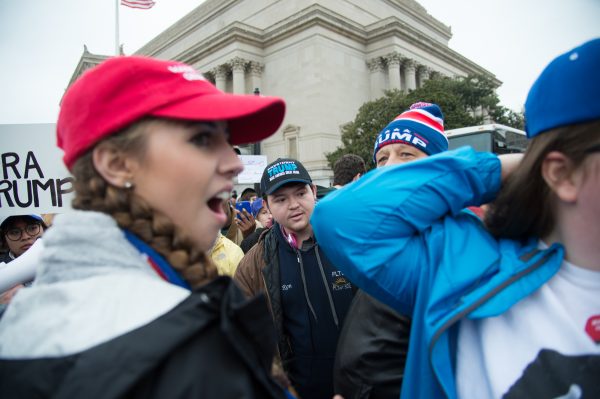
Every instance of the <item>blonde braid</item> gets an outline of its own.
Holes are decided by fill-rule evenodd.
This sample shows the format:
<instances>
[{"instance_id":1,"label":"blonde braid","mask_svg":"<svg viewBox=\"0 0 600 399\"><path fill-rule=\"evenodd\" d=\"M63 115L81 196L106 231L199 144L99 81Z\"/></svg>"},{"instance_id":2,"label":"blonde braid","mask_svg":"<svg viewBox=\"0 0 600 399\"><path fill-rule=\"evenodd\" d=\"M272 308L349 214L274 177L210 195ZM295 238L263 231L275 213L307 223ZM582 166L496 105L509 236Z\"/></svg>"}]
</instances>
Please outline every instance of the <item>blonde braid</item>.
<instances>
[{"instance_id":1,"label":"blonde braid","mask_svg":"<svg viewBox=\"0 0 600 399\"><path fill-rule=\"evenodd\" d=\"M148 244L168 261L193 288L203 285L217 276L217 268L206 253L195 250L192 241L186 238L175 227L167 217L151 209L146 202L134 194L132 190L113 186L104 180L95 169L92 158L92 150L78 159L74 165L72 171L75 181L74 187L75 195L72 205L73 209L90 210L106 213L114 218L118 226L130 231ZM145 138L144 131L153 123L179 123L174 121L151 119L145 119L106 139L102 142L121 150L142 157L145 149Z\"/></svg>"}]
</instances>

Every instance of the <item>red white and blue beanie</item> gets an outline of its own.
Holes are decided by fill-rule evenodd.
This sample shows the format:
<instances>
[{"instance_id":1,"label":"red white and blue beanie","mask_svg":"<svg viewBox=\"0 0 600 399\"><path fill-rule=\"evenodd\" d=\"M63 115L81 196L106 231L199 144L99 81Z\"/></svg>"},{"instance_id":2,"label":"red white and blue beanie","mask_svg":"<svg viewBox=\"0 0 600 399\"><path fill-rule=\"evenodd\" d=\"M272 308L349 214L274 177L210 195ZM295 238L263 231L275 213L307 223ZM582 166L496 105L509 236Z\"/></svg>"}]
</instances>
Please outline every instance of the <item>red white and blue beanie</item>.
<instances>
[{"instance_id":1,"label":"red white and blue beanie","mask_svg":"<svg viewBox=\"0 0 600 399\"><path fill-rule=\"evenodd\" d=\"M441 110L439 106L435 104L423 102L419 102L410 106L408 110L399 115L380 132L375 142L373 156L373 160L376 164L376 153L383 147L390 144L399 143L413 146L429 155L433 155L448 150L448 140L444 132L444 118Z\"/></svg>"}]
</instances>

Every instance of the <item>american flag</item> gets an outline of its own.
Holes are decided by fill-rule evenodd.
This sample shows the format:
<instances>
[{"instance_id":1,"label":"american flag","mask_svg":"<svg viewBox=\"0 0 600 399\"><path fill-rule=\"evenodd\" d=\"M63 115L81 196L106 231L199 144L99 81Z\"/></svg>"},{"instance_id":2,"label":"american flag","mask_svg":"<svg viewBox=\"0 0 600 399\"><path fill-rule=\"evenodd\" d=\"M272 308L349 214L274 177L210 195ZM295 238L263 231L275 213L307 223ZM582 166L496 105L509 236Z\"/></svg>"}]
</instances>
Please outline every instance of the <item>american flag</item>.
<instances>
[{"instance_id":1,"label":"american flag","mask_svg":"<svg viewBox=\"0 0 600 399\"><path fill-rule=\"evenodd\" d=\"M151 0L121 0L121 5L123 5L132 8L144 9L148 9L152 8L155 4L155 2Z\"/></svg>"}]
</instances>

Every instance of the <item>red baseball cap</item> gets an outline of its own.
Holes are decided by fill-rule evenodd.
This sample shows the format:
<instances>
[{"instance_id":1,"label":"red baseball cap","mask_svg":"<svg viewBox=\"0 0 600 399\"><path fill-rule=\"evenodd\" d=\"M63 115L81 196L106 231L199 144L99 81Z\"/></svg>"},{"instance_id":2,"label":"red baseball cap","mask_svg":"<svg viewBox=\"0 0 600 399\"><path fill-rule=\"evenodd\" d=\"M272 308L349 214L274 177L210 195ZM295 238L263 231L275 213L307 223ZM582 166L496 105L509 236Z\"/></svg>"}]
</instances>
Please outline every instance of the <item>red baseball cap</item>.
<instances>
[{"instance_id":1,"label":"red baseball cap","mask_svg":"<svg viewBox=\"0 0 600 399\"><path fill-rule=\"evenodd\" d=\"M70 169L75 161L96 143L105 137L115 133L146 116L151 116L175 119L205 121L228 121L231 144L245 144L259 141L273 134L281 125L285 112L285 103L281 98L275 97L248 95L238 95L221 92L191 66L175 61L169 61L137 56L122 56L109 59L84 73L67 91L62 102L57 124L57 144L64 152L63 162Z\"/></svg>"}]
</instances>

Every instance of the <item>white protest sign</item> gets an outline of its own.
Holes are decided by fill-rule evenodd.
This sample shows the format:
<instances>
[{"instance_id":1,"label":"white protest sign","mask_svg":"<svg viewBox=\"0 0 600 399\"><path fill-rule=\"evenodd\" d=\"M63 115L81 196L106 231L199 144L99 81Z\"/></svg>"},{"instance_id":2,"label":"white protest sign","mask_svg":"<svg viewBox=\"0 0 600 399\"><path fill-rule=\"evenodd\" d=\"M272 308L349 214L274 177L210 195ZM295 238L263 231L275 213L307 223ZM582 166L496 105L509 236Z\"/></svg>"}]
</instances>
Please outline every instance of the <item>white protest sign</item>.
<instances>
[{"instance_id":1,"label":"white protest sign","mask_svg":"<svg viewBox=\"0 0 600 399\"><path fill-rule=\"evenodd\" d=\"M74 180L62 162L62 152L56 145L55 124L9 124L0 126L0 216L35 213L63 213L70 210Z\"/></svg>"},{"instance_id":2,"label":"white protest sign","mask_svg":"<svg viewBox=\"0 0 600 399\"><path fill-rule=\"evenodd\" d=\"M261 179L263 172L267 165L267 157L264 155L238 155L244 166L243 172L238 175L238 184L249 183L259 183Z\"/></svg>"}]
</instances>

